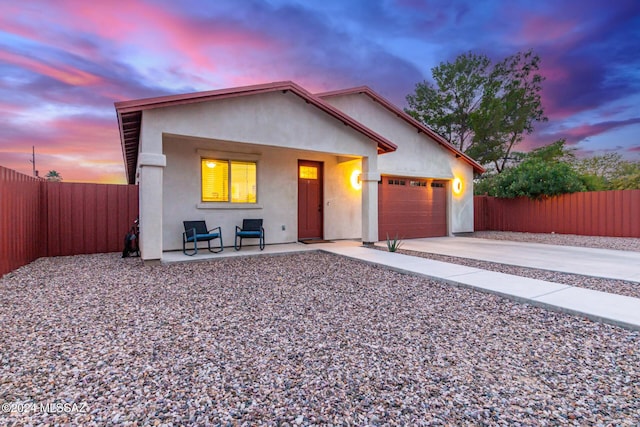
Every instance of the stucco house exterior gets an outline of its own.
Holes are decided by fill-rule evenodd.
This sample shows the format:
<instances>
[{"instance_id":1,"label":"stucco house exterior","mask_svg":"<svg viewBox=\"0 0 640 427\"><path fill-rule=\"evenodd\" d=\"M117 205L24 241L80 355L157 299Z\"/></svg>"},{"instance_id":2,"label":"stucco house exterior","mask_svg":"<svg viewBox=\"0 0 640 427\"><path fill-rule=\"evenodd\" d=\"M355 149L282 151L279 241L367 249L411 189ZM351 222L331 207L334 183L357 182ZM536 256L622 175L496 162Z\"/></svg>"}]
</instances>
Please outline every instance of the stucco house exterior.
<instances>
[{"instance_id":1,"label":"stucco house exterior","mask_svg":"<svg viewBox=\"0 0 640 427\"><path fill-rule=\"evenodd\" d=\"M204 219L210 227L221 226L225 246L232 246L236 226L245 218L263 218L267 244L296 242L305 239L361 239L364 243L385 240L387 235L401 238L424 237L473 231L473 173L484 171L480 165L367 87L313 94L293 82L278 82L267 84L115 103L128 181L139 185L141 258L148 261L162 259L163 251L182 250L183 221Z\"/></svg>"}]
</instances>

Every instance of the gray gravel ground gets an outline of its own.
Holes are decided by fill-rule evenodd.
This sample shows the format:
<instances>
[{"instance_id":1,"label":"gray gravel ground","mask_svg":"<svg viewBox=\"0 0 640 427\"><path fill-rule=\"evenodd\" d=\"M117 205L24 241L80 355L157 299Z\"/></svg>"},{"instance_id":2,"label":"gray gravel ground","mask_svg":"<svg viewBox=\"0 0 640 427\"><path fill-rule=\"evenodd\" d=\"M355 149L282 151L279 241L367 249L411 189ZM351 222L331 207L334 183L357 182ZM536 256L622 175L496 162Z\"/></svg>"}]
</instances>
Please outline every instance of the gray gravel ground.
<instances>
[{"instance_id":1,"label":"gray gravel ground","mask_svg":"<svg viewBox=\"0 0 640 427\"><path fill-rule=\"evenodd\" d=\"M633 297L640 298L640 283L621 280L597 278L588 276L515 266L486 261L422 252L405 250L401 248L396 252L409 255L467 266L530 278L565 284L578 287ZM530 242L570 246L590 247L608 249L640 251L640 239L548 234L543 234L487 231L489 232L477 232L469 237L503 240ZM377 249L384 250L388 249L378 247Z\"/></svg>"},{"instance_id":2,"label":"gray gravel ground","mask_svg":"<svg viewBox=\"0 0 640 427\"><path fill-rule=\"evenodd\" d=\"M568 246L589 247L594 248L610 249L640 252L640 238L615 237L593 236L586 236L567 234L533 233L511 232L487 231L474 232L472 237L499 240L506 240L538 243Z\"/></svg>"},{"instance_id":3,"label":"gray gravel ground","mask_svg":"<svg viewBox=\"0 0 640 427\"><path fill-rule=\"evenodd\" d=\"M13 412L0 414L1 425L393 425L611 425L634 426L640 422L640 333L514 302L504 298L402 274L330 254L313 252L291 255L219 259L206 262L143 267L138 259L121 259L115 254L40 259L0 279L0 403L12 403ZM71 413L39 409L23 414L16 404L66 404Z\"/></svg>"}]
</instances>

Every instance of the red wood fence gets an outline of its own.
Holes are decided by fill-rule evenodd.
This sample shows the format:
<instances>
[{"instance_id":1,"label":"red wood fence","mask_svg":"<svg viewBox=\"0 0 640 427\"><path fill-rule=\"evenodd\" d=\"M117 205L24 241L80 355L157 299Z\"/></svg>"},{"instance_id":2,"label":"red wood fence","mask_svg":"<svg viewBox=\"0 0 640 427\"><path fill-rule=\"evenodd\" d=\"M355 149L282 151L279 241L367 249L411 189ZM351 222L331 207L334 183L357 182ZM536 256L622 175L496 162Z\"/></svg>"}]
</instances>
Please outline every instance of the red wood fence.
<instances>
[{"instance_id":1,"label":"red wood fence","mask_svg":"<svg viewBox=\"0 0 640 427\"><path fill-rule=\"evenodd\" d=\"M0 166L0 276L37 258L45 255L44 246L42 241L43 231L45 225L41 214L43 210L43 199L41 191L42 181Z\"/></svg>"},{"instance_id":2,"label":"red wood fence","mask_svg":"<svg viewBox=\"0 0 640 427\"><path fill-rule=\"evenodd\" d=\"M134 185L123 185L49 182L28 176L0 166L0 276L42 256L58 256L122 251L123 238L138 214L138 187Z\"/></svg>"},{"instance_id":3,"label":"red wood fence","mask_svg":"<svg viewBox=\"0 0 640 427\"><path fill-rule=\"evenodd\" d=\"M540 233L551 233L622 237L640 237L640 190L615 190L617 191L583 192L563 195L540 200L531 200L527 198L503 199L486 196L474 196L474 227L476 231L489 230Z\"/></svg>"}]
</instances>

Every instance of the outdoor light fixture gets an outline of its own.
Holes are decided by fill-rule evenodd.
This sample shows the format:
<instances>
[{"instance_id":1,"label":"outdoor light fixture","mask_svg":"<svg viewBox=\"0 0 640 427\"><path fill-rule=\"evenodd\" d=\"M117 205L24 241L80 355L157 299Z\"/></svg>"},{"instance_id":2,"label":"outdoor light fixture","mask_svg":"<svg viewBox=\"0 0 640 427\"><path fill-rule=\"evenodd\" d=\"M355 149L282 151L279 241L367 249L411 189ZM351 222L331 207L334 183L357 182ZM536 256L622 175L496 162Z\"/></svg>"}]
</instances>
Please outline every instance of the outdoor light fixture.
<instances>
[{"instance_id":1,"label":"outdoor light fixture","mask_svg":"<svg viewBox=\"0 0 640 427\"><path fill-rule=\"evenodd\" d=\"M361 175L361 171L357 169L353 171L351 175L350 180L352 186L355 190L359 190L362 188Z\"/></svg>"},{"instance_id":2,"label":"outdoor light fixture","mask_svg":"<svg viewBox=\"0 0 640 427\"><path fill-rule=\"evenodd\" d=\"M461 194L462 190L462 181L459 179L461 178L455 178L453 181L453 193L457 195Z\"/></svg>"}]
</instances>

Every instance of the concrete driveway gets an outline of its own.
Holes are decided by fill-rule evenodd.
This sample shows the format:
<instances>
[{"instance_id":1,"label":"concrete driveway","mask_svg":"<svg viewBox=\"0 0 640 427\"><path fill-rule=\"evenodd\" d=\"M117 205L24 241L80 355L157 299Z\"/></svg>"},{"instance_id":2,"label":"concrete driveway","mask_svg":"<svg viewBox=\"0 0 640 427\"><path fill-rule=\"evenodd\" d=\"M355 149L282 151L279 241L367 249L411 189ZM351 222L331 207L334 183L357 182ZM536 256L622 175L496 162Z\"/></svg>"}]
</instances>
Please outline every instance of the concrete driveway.
<instances>
[{"instance_id":1,"label":"concrete driveway","mask_svg":"<svg viewBox=\"0 0 640 427\"><path fill-rule=\"evenodd\" d=\"M536 243L505 241L464 237L443 237L439 238L412 239L403 241L402 249L433 253L540 269L592 276L640 282L640 252L622 251L614 250L552 245Z\"/></svg>"}]
</instances>

